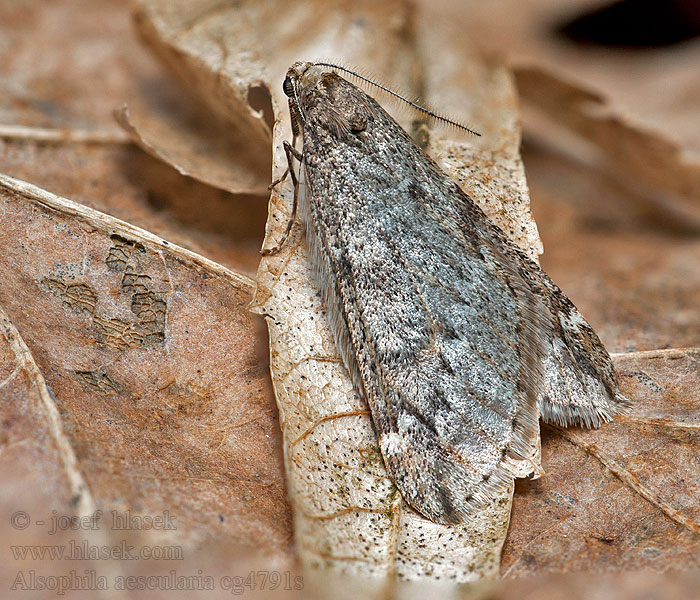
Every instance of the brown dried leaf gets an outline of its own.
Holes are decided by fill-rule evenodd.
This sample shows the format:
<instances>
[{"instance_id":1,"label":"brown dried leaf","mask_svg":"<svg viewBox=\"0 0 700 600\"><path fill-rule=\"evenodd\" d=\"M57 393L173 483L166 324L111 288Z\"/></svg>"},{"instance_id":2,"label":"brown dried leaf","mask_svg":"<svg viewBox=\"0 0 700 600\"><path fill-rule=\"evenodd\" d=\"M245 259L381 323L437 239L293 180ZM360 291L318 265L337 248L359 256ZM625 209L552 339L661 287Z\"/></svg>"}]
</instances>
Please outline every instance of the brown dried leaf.
<instances>
[{"instance_id":1,"label":"brown dried leaf","mask_svg":"<svg viewBox=\"0 0 700 600\"><path fill-rule=\"evenodd\" d=\"M250 157L247 152L247 146L240 140L231 139L223 133L224 129L213 119L188 113L180 106L170 103L148 110L130 105L115 111L116 120L138 145L149 153L175 168L180 173L194 178L207 184L233 193L266 195L270 169L269 157L259 163L254 162L255 156Z\"/></svg>"},{"instance_id":2,"label":"brown dried leaf","mask_svg":"<svg viewBox=\"0 0 700 600\"><path fill-rule=\"evenodd\" d=\"M657 360L651 352L615 356L625 393L633 400L632 414L594 432L543 430L543 464L547 474L536 482L517 482L512 523L504 550L504 571L513 576L549 572L618 570L637 567L662 571L693 566L688 555L698 540L629 486L631 480L621 481L592 454L604 444L605 454L628 470L643 483L638 470L647 461L650 469L669 475L668 465L676 465L671 485L652 485L653 496L673 507L665 490L697 485L697 475L689 472L676 443L657 446L658 452L667 447L669 455L655 459L656 452L639 451L639 446L660 439L647 433L646 419L653 432L656 415L676 412L679 398L697 400L693 361L677 359L675 351L661 351ZM620 352L698 342L696 301L700 284L695 267L700 256L700 243L667 230L642 210L630 210L630 192L595 170L567 161L563 157L531 149L524 155L532 191L533 207L547 250L541 259L544 267L584 313L610 350ZM567 579L537 580L558 599L567 586ZM698 499L680 498L689 516L698 511ZM613 578L608 585L624 598L625 580ZM585 578L571 580L568 585L591 589ZM640 386L646 375L655 378L653 387ZM599 537L616 536L608 544L592 538L602 531ZM628 456L634 456L634 469L627 464Z\"/></svg>"},{"instance_id":3,"label":"brown dried leaf","mask_svg":"<svg viewBox=\"0 0 700 600\"><path fill-rule=\"evenodd\" d=\"M545 572L647 569L700 569L700 403L697 392L700 385L700 349L645 352L615 355L615 363L620 375L622 391L635 401L632 412L597 430L547 428L543 436L542 459L547 475L539 480L518 482L510 532L504 551L502 569L508 577Z\"/></svg>"},{"instance_id":4,"label":"brown dried leaf","mask_svg":"<svg viewBox=\"0 0 700 600\"><path fill-rule=\"evenodd\" d=\"M261 37L256 26L274 16L266 3L250 2L229 5L218 0L200 0L196 2L185 0L142 0L135 3L134 17L138 30L144 39L179 78L184 87L229 125L230 138L239 140L250 153L266 158L271 132L262 110L254 107L251 96L259 85L261 70L255 56L262 48L256 43Z\"/></svg>"},{"instance_id":5,"label":"brown dried leaf","mask_svg":"<svg viewBox=\"0 0 700 600\"><path fill-rule=\"evenodd\" d=\"M5 524L0 537L8 555L0 566L0 580L10 588L23 573L28 573L30 568L39 570L42 576L66 576L60 560L43 561L29 555L22 559L10 554L18 543L23 547L40 548L43 544L68 548L74 537L75 531L57 528L55 516L72 515L88 518L95 513L97 507L79 468L77 459L69 437L64 430L59 406L39 370L30 351L5 312L0 307L0 409L2 413L2 431L0 435L0 479L3 485L3 493L0 499L0 513ZM104 530L94 532L91 537L94 544L104 544L108 541ZM86 561L74 560L71 566L77 568L90 566Z\"/></svg>"},{"instance_id":6,"label":"brown dried leaf","mask_svg":"<svg viewBox=\"0 0 700 600\"><path fill-rule=\"evenodd\" d=\"M19 3L0 4L0 28L5 44L0 45L0 99L0 172L34 183L54 193L68 197L135 224L226 265L252 275L257 268L266 212L265 199L242 195L231 196L181 176L160 162L145 156L129 144L128 136L114 123L113 110L125 102L138 107L146 100L159 107L183 104L180 91L164 74L161 66L139 42L123 0L60 0L50 3L30 0ZM269 181L269 148L266 152L265 182ZM199 128L206 129L206 119Z\"/></svg>"},{"instance_id":7,"label":"brown dried leaf","mask_svg":"<svg viewBox=\"0 0 700 600\"><path fill-rule=\"evenodd\" d=\"M100 507L155 515L167 510L178 519L176 532L155 532L190 549L206 540L223 540L240 552L258 552L286 560L290 535L280 453L276 443L277 419L269 388L263 349L258 344L258 323L246 310L252 291L251 280L137 228L4 175L0 179L3 221L1 269L4 275L0 301L23 336L51 390L52 402L60 408L64 431L77 460L77 468Z\"/></svg>"},{"instance_id":8,"label":"brown dried leaf","mask_svg":"<svg viewBox=\"0 0 700 600\"><path fill-rule=\"evenodd\" d=\"M497 592L488 596L489 600L592 600L636 600L649 599L660 600L697 599L697 591L700 587L700 574L693 572L686 573L677 571L662 573L632 571L628 572L605 574L577 573L569 573L562 575L547 575L503 580L497 588Z\"/></svg>"},{"instance_id":9,"label":"brown dried leaf","mask_svg":"<svg viewBox=\"0 0 700 600\"><path fill-rule=\"evenodd\" d=\"M49 140L79 140L126 141L127 137L114 123L112 116L116 99L126 100L125 95L134 93L141 78L157 74L157 63L141 52L125 34L129 29L129 16L120 0L102 0L98 6L91 0L64 0L47 3L40 0L24 0L20 2L3 2L0 6L0 21L3 43L0 47L0 63L2 70L0 81L0 135L42 137ZM116 53L114 45L120 38L123 42Z\"/></svg>"},{"instance_id":10,"label":"brown dried leaf","mask_svg":"<svg viewBox=\"0 0 700 600\"><path fill-rule=\"evenodd\" d=\"M638 192L639 200L659 203L666 212L672 211L680 222L685 221L685 227L700 228L700 209L696 201L700 195L700 91L696 68L700 60L700 40L696 39L674 47L641 52L579 47L553 34L554 25L601 4L593 0L579 0L563 5L555 0L541 0L525 3L514 0L495 3L449 3L448 7L463 23L470 36L485 50L506 57L515 68L519 90L526 105L535 107L559 127L549 127L540 120L532 121L532 131L571 152L577 149L558 133L562 128L588 141L600 154L596 162ZM526 132L530 123L525 119Z\"/></svg>"},{"instance_id":11,"label":"brown dried leaf","mask_svg":"<svg viewBox=\"0 0 700 600\"><path fill-rule=\"evenodd\" d=\"M625 107L617 104L608 91L598 92L598 88L578 83L574 84L562 76L556 76L538 67L516 66L514 70L521 95L526 106L533 107L534 118L526 119L528 130L541 139L569 154L583 153L577 157L584 162L595 166L635 192L633 199L639 205L653 209L665 220L672 222L680 231L696 233L700 231L700 208L697 201L700 190L700 152L685 146L663 129L662 119L645 120L633 117ZM700 59L699 47L696 59Z\"/></svg>"},{"instance_id":12,"label":"brown dried leaf","mask_svg":"<svg viewBox=\"0 0 700 600\"><path fill-rule=\"evenodd\" d=\"M8 513L22 509L26 511L26 489L35 489L38 495L30 498L34 508L50 505L65 514L90 514L96 507L79 470L73 449L63 429L58 408L28 348L5 312L0 307L0 325L3 337L0 341L0 384L3 420L2 447L0 466L0 479L3 483L3 507Z\"/></svg>"},{"instance_id":13,"label":"brown dried leaf","mask_svg":"<svg viewBox=\"0 0 700 600\"><path fill-rule=\"evenodd\" d=\"M605 453L641 479L638 469L648 460L650 469L669 474L668 465L677 465L672 484L650 488L661 501L671 505L665 488L678 489L689 483L697 488L697 476L688 469L676 443L656 447L671 454L655 459L656 452L638 452L639 446L647 443L648 429L641 420L656 416L646 409L649 405L670 415L677 411L679 397L697 401L692 362L675 358L674 351L661 351L659 360L643 352L614 357L625 391L633 403L631 422L622 419L595 432L571 431L573 443L561 437L568 433L543 429L543 464L547 474L535 483L518 482L509 536L504 549L504 569L515 575L582 570L596 572L638 567L660 571L693 566L687 554L697 542L697 536L690 535L617 477L582 445L599 447L598 438L605 442ZM524 154L532 193L533 207L547 250L541 259L544 267L581 310L611 351L620 352L668 347L674 343L696 345L699 338L696 301L700 285L696 266L700 257L699 240L680 236L631 202L630 192L598 171L531 147ZM578 597L589 597L585 592L599 585L583 577L571 579L537 580L557 598L564 597L567 586L579 586ZM624 595L631 581L621 578L607 578L612 594ZM656 579L656 589L675 589L676 579ZM601 531L617 536L609 545L591 537ZM681 498L689 515L697 511L698 501ZM657 387L640 385L645 373L653 378ZM626 457L634 456L634 469L629 468ZM610 491L614 495L607 500L601 498ZM633 522L636 513L642 525ZM558 526L557 517L566 519ZM660 439L651 434L652 443Z\"/></svg>"},{"instance_id":14,"label":"brown dried leaf","mask_svg":"<svg viewBox=\"0 0 700 600\"><path fill-rule=\"evenodd\" d=\"M264 200L258 196L232 195L183 176L162 162L150 157L131 145L113 145L71 142L44 143L34 138L0 140L0 154L3 172L13 177L28 180L50 191L127 221L174 243L183 246L244 274L254 275L259 263L259 253L267 211Z\"/></svg>"},{"instance_id":15,"label":"brown dried leaf","mask_svg":"<svg viewBox=\"0 0 700 600\"><path fill-rule=\"evenodd\" d=\"M700 338L700 322L697 317L697 299L700 293L700 239L688 236L679 236L676 230L636 204L634 194L596 169L583 167L558 155L531 148L524 154L533 200L533 208L547 249L541 260L544 269L580 309L611 353L674 347L698 346Z\"/></svg>"}]
</instances>

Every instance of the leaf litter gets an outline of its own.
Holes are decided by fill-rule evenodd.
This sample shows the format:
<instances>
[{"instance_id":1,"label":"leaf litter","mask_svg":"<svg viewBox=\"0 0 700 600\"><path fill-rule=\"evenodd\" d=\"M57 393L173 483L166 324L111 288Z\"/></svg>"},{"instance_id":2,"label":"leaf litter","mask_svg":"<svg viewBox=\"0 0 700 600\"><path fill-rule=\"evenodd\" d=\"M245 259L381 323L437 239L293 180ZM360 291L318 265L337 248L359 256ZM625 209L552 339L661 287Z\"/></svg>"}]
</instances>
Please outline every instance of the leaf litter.
<instances>
[{"instance_id":1,"label":"leaf litter","mask_svg":"<svg viewBox=\"0 0 700 600\"><path fill-rule=\"evenodd\" d=\"M697 516L694 511L696 503L688 490L692 491L692 486L696 484L684 474L680 480L688 489L677 499L664 493L657 486L668 482L668 480L661 482L648 478L648 474L635 468L642 464L645 459L651 461L654 452L644 451L640 453L641 458L637 460L637 464L631 466L624 460L620 460L615 449L608 445L604 450L600 450L595 442L602 431L594 432L583 432L583 438L581 432L562 432L562 435L569 435L564 439L557 431L544 431L543 442L543 458L546 467L548 462L558 457L560 461L555 468L547 467L547 478L524 484L525 490L520 485L516 500L514 514L507 545L504 554L504 571L509 575L551 571L559 572L579 568L599 570L602 564L612 564L612 569L632 565L638 565L643 567L664 570L669 562L682 567L692 565L693 549L693 544L697 543L697 536L693 537L692 531L692 524L697 522ZM625 561L629 548L622 553L618 546L625 541L627 535L634 530L632 524L623 530L623 534L614 539L607 533L600 528L606 525L601 518L596 519L596 512L584 511L579 515L574 515L577 519L576 528L577 536L571 536L567 531L562 534L570 536L562 538L555 534L559 532L556 528L550 529L554 523L546 524L544 531L553 531L554 535L542 537L533 544L531 535L533 531L532 521L528 518L530 513L538 519L538 510L551 511L552 503L544 503L548 508L535 504L529 504L526 508L521 504L524 498L536 497L540 494L553 494L556 499L556 490L548 491L537 486L546 486L550 484L555 488L566 484L565 478L556 478L556 473L559 468L565 469L568 460L574 461L578 466L578 470L574 470L573 480L590 469L592 464L603 464L600 460L607 460L607 466L595 471L596 477L591 477L601 485L609 486L611 481L617 481L619 485L633 489L637 486L639 490L652 490L647 499L651 501L648 508L652 507L651 513L646 515L647 531L652 531L651 538L656 546L649 546L637 545L631 553L630 561ZM657 364L641 363L626 371L625 357L615 358L623 375L623 382L642 382L646 384L652 379L652 384L649 388L655 396L666 407L671 399L675 402L678 398L686 398L690 392L692 398L692 389L685 388L675 389L664 384L666 380L673 381L678 377L675 368L684 363L668 354L652 359L661 363ZM420 76L415 76L416 60L406 60L410 65L403 70L391 64L390 58L381 59L382 54L375 54L363 61L361 56L348 58L348 64L370 65L371 69L377 72L387 82L403 84L408 89L417 89L436 106L446 107L456 114L463 114L461 110L453 110L449 102L442 103L441 99L447 90L453 89L451 85L443 84L437 86L436 101L430 92L425 91L430 89L429 82L431 76L439 75L439 70L424 71ZM678 415L671 417L665 414L652 416L645 415L638 417L633 413L629 422L619 423L622 430L630 423L644 424L644 428L637 434L643 439L648 432L649 423L655 426L672 430L694 431L694 425L686 423L688 416ZM275 79L271 78L264 84L269 86L272 106L277 110L276 115L286 119L286 111L284 107L284 99L275 87L282 78ZM428 132L428 140L434 147L430 149L435 153L436 158L449 168L449 163L455 159L449 151L444 151L441 159L439 147L436 151L435 140L444 134L438 130ZM490 197L486 202L493 202L495 179L499 178L496 165L483 164L486 171L484 183L492 186L492 192L484 195ZM332 348L323 345L323 340L313 332L308 336L313 349L331 350L328 355L330 365L337 364L337 358L331 356ZM514 148L517 161L517 141L514 145L507 140L509 136L517 135L517 129L506 127L507 131L502 136L503 144L501 149L510 152L512 158ZM85 385L95 385L99 389L109 392L111 384L109 380L102 377L83 378ZM322 24L335 23L334 35L341 19L332 20L334 8L326 13L320 12L316 9L307 12L307 20L309 13L319 15L325 19L329 14L328 20L319 20ZM562 540L575 540L565 554L567 560L560 560L562 556L556 553L557 545ZM275 66L277 73L283 72L291 61L278 52L275 57L280 61ZM80 302L85 302L86 295L77 295L73 293L67 295L69 308L73 304L80 307ZM52 290L50 284L46 285L45 293L55 298L62 298L56 291L61 292L61 286L54 283ZM461 161L463 165L468 167L469 163L464 157L469 156L471 145L465 145L464 156L457 155L457 161ZM512 180L521 191L521 197L525 179L519 177L516 169ZM539 250L537 238L523 238L531 241L523 246L529 246L531 252ZM609 512L605 513L610 521L614 523L616 505L608 506ZM669 550L665 545L669 539L687 544L676 544L677 550ZM469 124L481 127L480 122L486 120L483 115L475 119L469 118ZM645 505L646 500L640 500L639 493L635 492L634 500L630 500L630 504ZM398 28L401 32L399 39L409 30L415 29L415 23L410 27L402 26ZM300 365L292 364L299 371L301 362L308 361L308 357L303 355L296 356ZM671 453L666 459L671 464L681 456L687 456ZM691 452L696 442L691 438L683 438ZM466 182L466 177L458 172L453 172L463 185L470 185ZM323 46L324 41L306 40L317 49ZM655 529L666 532L671 531L671 537L652 534ZM534 547L541 549L544 545L543 552L535 554L534 559L529 551ZM288 203L288 198L277 199L282 210ZM597 526L597 538L585 535L586 531L595 530ZM569 521L574 517L561 513L562 523ZM635 397L639 390L635 387L628 391L629 396ZM634 358L630 356L631 360L640 360L652 361L651 356ZM43 352L41 348L43 343L37 340L36 346L40 356ZM249 92L249 81L243 80L242 88ZM534 225L525 221L526 228L532 233ZM365 416L360 408L355 416L359 419ZM575 499L578 489L573 489L569 495ZM396 16L396 10L393 6L389 12L392 17ZM581 452L586 458L582 461L576 461ZM403 123L411 130L412 124L404 119ZM303 17L300 21L288 20L287 23L303 23ZM198 19L191 19L189 25L196 25ZM275 139L289 139L280 133ZM529 550L521 552L519 548L526 545ZM103 327L101 335L105 335L105 331L114 331ZM657 368L666 375L661 376L654 370ZM351 390L346 388L347 397L352 396ZM146 426L150 427L157 424L157 419ZM205 100L212 97L208 94L202 94ZM276 156L276 165L280 164L280 156ZM678 478L675 478L675 489L678 489ZM304 6L296 13L303 15ZM261 47L270 42L269 36L267 41L263 41ZM614 552L615 556L611 563L610 553ZM261 31L266 31L261 24L257 34ZM299 246L294 248L296 254L300 252ZM370 462L373 460L370 452L367 457ZM629 507L628 514L633 515L634 511ZM534 491L530 493L529 486L534 486ZM321 53L315 52L311 57L316 57ZM513 112L513 117L517 119L517 112ZM65 297L68 285L63 289ZM324 351L320 358L327 357ZM690 537L685 537L685 532L689 532ZM292 261L297 258L293 256L288 260ZM504 122L508 123L509 119L504 117ZM257 83L261 84L261 79L257 78ZM475 111L480 110L477 103ZM299 58L297 53L292 59ZM89 421L84 427L90 427ZM382 68L381 64L390 65ZM330 385L324 382L323 387ZM339 52L335 55L343 57ZM497 185L495 195L498 196ZM674 523L669 525L668 519ZM482 152L489 149L481 148ZM177 56L177 51L171 53ZM624 435L621 430L618 435ZM399 62L404 59L396 58ZM469 62L470 67L475 63ZM115 324L108 321L108 325ZM26 325L22 324L22 331ZM73 310L65 307L64 310ZM271 231L273 238L275 232ZM465 97L470 96L465 92ZM336 382L332 377L331 382ZM344 13L343 18L348 17ZM211 48L205 45L201 47ZM493 111L497 115L499 111ZM615 476L611 475L611 469ZM636 521L632 520L633 526ZM261 114L260 118L265 120ZM620 481L625 482L623 486ZM607 550L607 553L600 550ZM490 166L492 170L488 172ZM636 539L646 539L637 537ZM225 91L221 94L226 95Z\"/></svg>"}]
</instances>

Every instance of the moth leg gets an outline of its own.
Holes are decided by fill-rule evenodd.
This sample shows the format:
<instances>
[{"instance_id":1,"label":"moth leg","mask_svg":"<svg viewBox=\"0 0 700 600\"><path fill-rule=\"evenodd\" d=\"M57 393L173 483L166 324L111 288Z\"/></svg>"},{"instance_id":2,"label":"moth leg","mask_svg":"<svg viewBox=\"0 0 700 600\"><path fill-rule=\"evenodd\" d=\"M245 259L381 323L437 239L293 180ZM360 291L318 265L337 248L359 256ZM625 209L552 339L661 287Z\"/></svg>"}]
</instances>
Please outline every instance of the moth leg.
<instances>
[{"instance_id":1,"label":"moth leg","mask_svg":"<svg viewBox=\"0 0 700 600\"><path fill-rule=\"evenodd\" d=\"M287 157L288 167L280 178L271 184L268 189L271 189L283 181L290 174L293 186L293 200L292 211L285 230L279 241L274 247L267 249L262 249L260 253L264 256L275 254L282 248L290 232L296 218L298 199L298 180L293 167L293 158L295 158L301 163L303 160L303 154L295 149L289 142L284 141L283 146Z\"/></svg>"},{"instance_id":2,"label":"moth leg","mask_svg":"<svg viewBox=\"0 0 700 600\"><path fill-rule=\"evenodd\" d=\"M285 170L281 177L276 180L270 184L266 189L271 190L279 184L286 180L286 179L290 172L290 167L288 166Z\"/></svg>"}]
</instances>

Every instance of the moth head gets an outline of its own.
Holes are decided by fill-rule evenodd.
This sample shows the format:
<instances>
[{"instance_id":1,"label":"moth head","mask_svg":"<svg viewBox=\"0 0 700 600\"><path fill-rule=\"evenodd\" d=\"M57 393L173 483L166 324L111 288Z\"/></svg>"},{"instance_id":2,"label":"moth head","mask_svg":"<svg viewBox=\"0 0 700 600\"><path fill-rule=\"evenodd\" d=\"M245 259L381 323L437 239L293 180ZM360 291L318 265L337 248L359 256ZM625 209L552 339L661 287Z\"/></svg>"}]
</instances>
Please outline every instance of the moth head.
<instances>
[{"instance_id":1,"label":"moth head","mask_svg":"<svg viewBox=\"0 0 700 600\"><path fill-rule=\"evenodd\" d=\"M283 91L289 97L290 109L293 119L300 120L304 126L308 125L325 130L333 136L346 138L351 134L359 134L367 129L371 111L367 96L355 86L327 68L310 62L297 62L292 65L288 71L283 84Z\"/></svg>"}]
</instances>

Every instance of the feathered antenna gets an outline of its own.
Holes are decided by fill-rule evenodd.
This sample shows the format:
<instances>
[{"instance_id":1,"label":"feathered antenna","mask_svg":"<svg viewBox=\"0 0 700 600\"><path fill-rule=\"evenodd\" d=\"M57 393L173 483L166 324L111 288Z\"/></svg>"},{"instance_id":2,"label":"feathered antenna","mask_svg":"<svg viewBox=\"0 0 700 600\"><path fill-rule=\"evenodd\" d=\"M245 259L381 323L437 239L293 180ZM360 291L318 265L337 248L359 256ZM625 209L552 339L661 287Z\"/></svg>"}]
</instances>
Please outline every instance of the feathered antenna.
<instances>
[{"instance_id":1,"label":"feathered antenna","mask_svg":"<svg viewBox=\"0 0 700 600\"><path fill-rule=\"evenodd\" d=\"M442 114L437 113L430 109L425 107L397 92L379 83L371 78L361 74L356 71L338 64L322 61L313 63L316 66L324 66L342 71L380 89L385 92L409 105L413 108L429 116L439 122L467 132L476 136L481 136L481 134L458 122Z\"/></svg>"}]
</instances>

